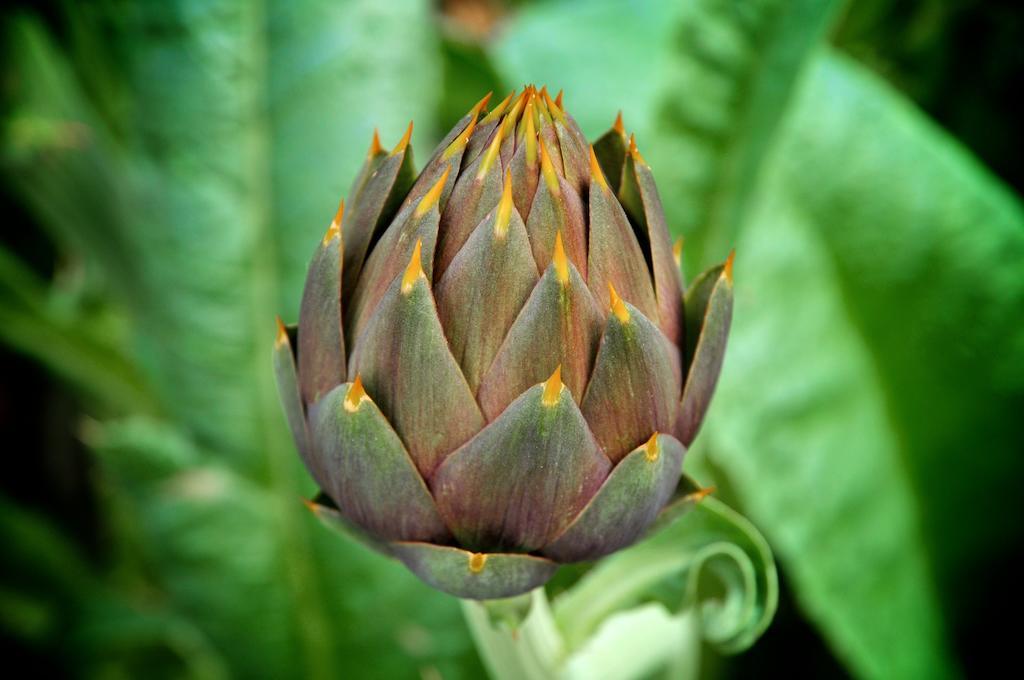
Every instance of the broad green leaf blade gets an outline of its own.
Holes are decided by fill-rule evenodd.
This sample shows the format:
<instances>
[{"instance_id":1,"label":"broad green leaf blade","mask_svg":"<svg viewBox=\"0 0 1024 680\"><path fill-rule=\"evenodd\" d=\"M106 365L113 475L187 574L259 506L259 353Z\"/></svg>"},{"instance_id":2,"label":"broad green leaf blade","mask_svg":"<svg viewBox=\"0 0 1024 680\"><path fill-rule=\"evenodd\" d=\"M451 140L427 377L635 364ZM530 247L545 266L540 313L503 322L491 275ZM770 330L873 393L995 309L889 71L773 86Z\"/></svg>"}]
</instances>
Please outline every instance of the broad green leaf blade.
<instances>
[{"instance_id":1,"label":"broad green leaf blade","mask_svg":"<svg viewBox=\"0 0 1024 680\"><path fill-rule=\"evenodd\" d=\"M133 87L133 148L118 144L74 77L65 57L34 21L16 23L17 58L12 68L18 81L32 85L12 92L13 120L22 126L9 126L6 140L7 169L26 201L63 246L83 253L89 263L99 265L115 296L128 307L139 331L142 360L166 408L201 437L256 471L263 461L253 457L277 421L263 417L276 407L265 365L271 342L273 255L265 246L266 166L259 138L262 110L252 81L238 75L259 62L259 16L255 11L224 2L221 8L232 31L217 22L190 22L164 5L139 10L133 21L117 25L126 50L132 55L122 75ZM40 126L47 134L31 134Z\"/></svg>"},{"instance_id":2,"label":"broad green leaf blade","mask_svg":"<svg viewBox=\"0 0 1024 680\"><path fill-rule=\"evenodd\" d=\"M649 105L656 95L670 35L680 11L674 2L638 2L625 5L615 0L594 0L575 2L562 0L520 6L503 28L499 40L490 48L494 65L507 84L536 83L538 87L545 84L555 92L563 88L565 109L574 117L588 137L595 138L611 126L618 110L622 109L627 128L633 129L641 122L647 127Z\"/></svg>"},{"instance_id":3,"label":"broad green leaf blade","mask_svg":"<svg viewBox=\"0 0 1024 680\"><path fill-rule=\"evenodd\" d=\"M449 678L456 658L474 668L465 633L445 617L458 616L454 602L426 590L398 563L377 561L316 527L299 502L296 460L284 435L267 360L280 297L297 308L298 292L281 292L277 279L301 281L304 262L344 190L369 144L373 116L381 115L382 134L396 137L409 117L417 116L420 150L429 149L436 92L430 30L422 30L428 3L347 3L340 15L326 3L308 19L284 20L293 3L274 3L272 23L260 3L223 0L196 6L182 2L138 6L105 27L118 54L117 76L125 81L125 102L88 102L96 90L77 83L64 55L35 26L29 45L17 47L16 82L31 85L7 140L23 143L3 158L18 163L5 168L63 248L84 254L101 269L136 321L144 362L177 425L217 452L202 451L202 460L219 459L248 475L217 468L190 469L198 480L224 478L225 495L195 501L145 493L134 511L139 522L152 522L153 535L171 534L165 545L146 546L159 557L145 567L159 581L156 589L219 643L232 667L331 676L339 669L354 677L371 649L383 675L412 676L422 666L436 666ZM361 47L359 60L320 64L342 24ZM286 202L308 199L331 206L311 224ZM258 571L244 593L229 597L237 568ZM363 129L355 150L333 148L333 134ZM137 497L150 486L132 478L117 488L120 496ZM266 585L266 604L281 609L264 618L249 615ZM380 606L390 614L368 623L345 616ZM96 110L126 113L113 136ZM253 619L260 619L267 645L255 643L245 635ZM280 172L315 171L316 177L295 173L298 183L286 183L276 168L290 159L295 162ZM294 271L281 242L302 253L303 262ZM215 543L218 535L230 535L237 554ZM271 209L289 217L278 236ZM137 453L153 446L149 440L132 447ZM310 239L289 229L309 229ZM321 106L306 105L315 93ZM296 145L307 155L293 159ZM341 154L354 153L350 167ZM222 594L212 584L229 584Z\"/></svg>"},{"instance_id":4,"label":"broad green leaf blade","mask_svg":"<svg viewBox=\"0 0 1024 680\"><path fill-rule=\"evenodd\" d=\"M48 290L35 274L4 249L0 248L0 340L39 361L78 390L93 398L93 409L100 412L112 407L122 411L151 411L155 409L153 398L136 368L125 354L121 330L114 322L119 320L100 313L84 311L73 297L59 290Z\"/></svg>"},{"instance_id":5,"label":"broad green leaf blade","mask_svg":"<svg viewBox=\"0 0 1024 680\"><path fill-rule=\"evenodd\" d=\"M108 424L91 430L87 439L111 485L111 510L119 545L129 548L135 569L147 576L147 592L207 635L234 675L288 677L295 675L345 678L414 677L424 667L433 666L446 677L458 677L461 669L471 678L477 665L471 645L461 625L458 601L422 585L403 565L319 525L297 494L265 489L222 467L205 464L206 456L167 425L141 419ZM310 637L321 646L310 648ZM320 611L305 598L315 599Z\"/></svg>"},{"instance_id":6,"label":"broad green leaf blade","mask_svg":"<svg viewBox=\"0 0 1024 680\"><path fill-rule=\"evenodd\" d=\"M840 2L833 0L762 0L739 3L696 0L680 3L639 2L627 3L607 0L592 2L550 2L520 10L493 52L497 66L508 82L538 82L565 89L565 106L592 138L606 130L621 107L627 129L636 131L640 150L649 159L659 186L672 188L661 193L672 233L687 235L686 260L697 269L725 258L748 208L751 194L804 62L822 38Z\"/></svg>"},{"instance_id":7,"label":"broad green leaf blade","mask_svg":"<svg viewBox=\"0 0 1024 680\"><path fill-rule=\"evenodd\" d=\"M273 463L252 454L281 439L281 419L267 417L278 410L272 377L265 368L273 337L275 252L271 244L269 210L272 205L265 99L266 57L265 18L259 6L236 0L224 0L191 9L185 2L138 6L130 20L116 25L129 58L123 74L132 91L132 125L136 133L131 149L139 165L138 196L127 228L142 267L138 283L149 293L145 304L135 309L146 350L166 400L204 443L234 456L236 464L267 475Z\"/></svg>"},{"instance_id":8,"label":"broad green leaf blade","mask_svg":"<svg viewBox=\"0 0 1024 680\"><path fill-rule=\"evenodd\" d=\"M374 127L379 128L383 144L389 148L397 142L411 119L415 124L412 144L420 167L440 136L436 117L441 91L442 64L440 42L435 32L426 29L430 21L430 4L424 0L361 0L297 2L276 0L268 3L269 99L270 170L273 195L272 235L279 258L280 285L276 303L285 319L294 318L310 251L328 225L340 198L348 191L365 158Z\"/></svg>"},{"instance_id":9,"label":"broad green leaf blade","mask_svg":"<svg viewBox=\"0 0 1024 680\"><path fill-rule=\"evenodd\" d=\"M190 622L176 615L167 607L137 592L117 591L101 579L73 541L59 532L42 518L0 497L0 539L5 545L18 547L6 556L0 568L0 626L5 634L38 649L49 647L62 650L54 667L84 675L116 673L131 677L150 672L157 665L168 672L184 677L217 679L229 677L225 661L206 636Z\"/></svg>"},{"instance_id":10,"label":"broad green leaf blade","mask_svg":"<svg viewBox=\"0 0 1024 680\"><path fill-rule=\"evenodd\" d=\"M608 617L650 601L660 601L673 611L690 610L697 612L705 640L724 652L736 652L747 648L757 639L771 621L778 600L778 585L774 560L767 544L750 522L714 498L705 498L689 511L657 526L648 538L601 561L574 586L555 602L555 615L570 650L578 649ZM713 581L721 594L711 596Z\"/></svg>"},{"instance_id":11,"label":"broad green leaf blade","mask_svg":"<svg viewBox=\"0 0 1024 680\"><path fill-rule=\"evenodd\" d=\"M766 532L795 583L799 600L852 669L867 677L939 677L953 673L945 624L956 622L962 584L1020 529L1007 524L1006 517L1019 516L1019 419L1024 391L1024 214L1018 201L949 138L868 72L833 54L816 61L787 126L759 200L737 249L736 316L724 373L704 441L709 459L725 472L747 512ZM965 490L985 490L961 503Z\"/></svg>"},{"instance_id":12,"label":"broad green leaf blade","mask_svg":"<svg viewBox=\"0 0 1024 680\"><path fill-rule=\"evenodd\" d=\"M675 233L687 234L685 257L695 269L726 259L747 213L758 178L803 66L823 38L841 2L837 0L760 0L755 2L723 3L716 0L691 0L675 29L666 68L669 72L660 90L653 127L657 136L653 147L639 139L642 151L647 149L659 184L674 188L666 194L665 210Z\"/></svg>"},{"instance_id":13,"label":"broad green leaf blade","mask_svg":"<svg viewBox=\"0 0 1024 680\"><path fill-rule=\"evenodd\" d=\"M125 155L117 151L110 135L86 97L69 64L38 21L21 18L6 25L8 61L3 65L4 77L11 84L3 91L6 106L2 132L2 169L4 179L38 218L40 226L55 240L100 269L113 290L136 302L146 292L130 285L139 277L139 266L126 228L132 193Z\"/></svg>"}]
</instances>

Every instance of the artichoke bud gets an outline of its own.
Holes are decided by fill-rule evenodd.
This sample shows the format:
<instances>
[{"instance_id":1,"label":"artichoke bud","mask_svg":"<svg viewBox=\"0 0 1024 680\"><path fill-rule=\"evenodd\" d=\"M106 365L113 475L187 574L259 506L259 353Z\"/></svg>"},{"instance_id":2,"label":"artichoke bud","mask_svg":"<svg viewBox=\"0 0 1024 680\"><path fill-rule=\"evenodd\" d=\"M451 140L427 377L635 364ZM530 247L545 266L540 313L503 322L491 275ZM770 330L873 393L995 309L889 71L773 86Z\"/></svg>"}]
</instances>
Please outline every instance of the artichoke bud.
<instances>
[{"instance_id":1,"label":"artichoke bud","mask_svg":"<svg viewBox=\"0 0 1024 680\"><path fill-rule=\"evenodd\" d=\"M684 292L680 241L673 246L651 170L618 115L609 131L590 145L558 95L529 86L488 108L489 94L463 115L416 174L411 147L412 123L391 151L385 150L375 129L364 166L312 255L295 328L279 324L273 360L284 411L302 460L323 491L309 504L319 517L403 562L428 584L462 598L505 598L541 586L562 563L592 560L628 546L647 531L676 489L686 448L699 430L721 368L732 312L732 259L697 276Z\"/></svg>"}]
</instances>

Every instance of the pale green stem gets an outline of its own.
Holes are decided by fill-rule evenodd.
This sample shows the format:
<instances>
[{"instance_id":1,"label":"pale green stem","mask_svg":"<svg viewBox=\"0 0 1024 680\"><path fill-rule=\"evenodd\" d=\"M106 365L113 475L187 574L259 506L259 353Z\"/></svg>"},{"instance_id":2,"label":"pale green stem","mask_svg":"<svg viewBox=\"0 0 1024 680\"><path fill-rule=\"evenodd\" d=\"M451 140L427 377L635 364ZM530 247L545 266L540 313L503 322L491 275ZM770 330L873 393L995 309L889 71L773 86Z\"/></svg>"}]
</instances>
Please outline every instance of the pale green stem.
<instances>
[{"instance_id":1,"label":"pale green stem","mask_svg":"<svg viewBox=\"0 0 1024 680\"><path fill-rule=\"evenodd\" d=\"M698 616L691 610L673 617L661 605L646 605L609 617L599 629L576 649L569 650L553 616L543 588L531 593L530 612L519 625L514 627L497 619L487 604L474 601L463 601L464 614L484 664L493 680L632 680L662 672L664 677L674 680L689 680L698 676L701 635Z\"/></svg>"},{"instance_id":2,"label":"pale green stem","mask_svg":"<svg viewBox=\"0 0 1024 680\"><path fill-rule=\"evenodd\" d=\"M557 677L563 651L562 637L555 624L545 592L541 587L531 593L530 611L522 623L513 629L506 624L494 622L485 603L469 600L462 601L464 614L482 659L493 680L544 680Z\"/></svg>"}]
</instances>

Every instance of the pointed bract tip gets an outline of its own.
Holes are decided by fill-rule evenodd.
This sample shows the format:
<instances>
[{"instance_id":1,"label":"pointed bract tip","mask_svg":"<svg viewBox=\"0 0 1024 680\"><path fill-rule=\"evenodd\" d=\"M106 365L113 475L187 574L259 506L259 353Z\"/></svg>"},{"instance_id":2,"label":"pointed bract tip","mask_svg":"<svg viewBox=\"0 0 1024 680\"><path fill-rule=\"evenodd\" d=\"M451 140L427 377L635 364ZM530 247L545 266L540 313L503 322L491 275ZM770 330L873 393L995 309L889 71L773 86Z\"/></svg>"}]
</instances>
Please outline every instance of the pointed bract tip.
<instances>
[{"instance_id":1,"label":"pointed bract tip","mask_svg":"<svg viewBox=\"0 0 1024 680\"><path fill-rule=\"evenodd\" d=\"M551 122L551 116L547 106L539 92L535 92L533 97L535 102L535 109L537 116L538 126L543 127L543 121Z\"/></svg>"},{"instance_id":2,"label":"pointed bract tip","mask_svg":"<svg viewBox=\"0 0 1024 680\"><path fill-rule=\"evenodd\" d=\"M557 173L555 169L543 137L540 137L541 172L550 193L554 196L560 195L560 188Z\"/></svg>"},{"instance_id":3,"label":"pointed bract tip","mask_svg":"<svg viewBox=\"0 0 1024 680\"><path fill-rule=\"evenodd\" d=\"M499 157L503 138L503 133L506 129L503 123L494 136L491 143L485 152L478 169L476 176L478 180L483 178L493 166Z\"/></svg>"},{"instance_id":4,"label":"pointed bract tip","mask_svg":"<svg viewBox=\"0 0 1024 680\"><path fill-rule=\"evenodd\" d=\"M515 127L521 114L524 110L527 102L531 99L531 95L525 90L516 100L512 108L501 123L500 136L502 140L514 133Z\"/></svg>"},{"instance_id":5,"label":"pointed bract tip","mask_svg":"<svg viewBox=\"0 0 1024 680\"><path fill-rule=\"evenodd\" d=\"M684 237L679 237L672 246L672 254L676 264L677 268L682 267L682 256L684 244Z\"/></svg>"},{"instance_id":6,"label":"pointed bract tip","mask_svg":"<svg viewBox=\"0 0 1024 680\"><path fill-rule=\"evenodd\" d=\"M612 129L621 136L625 137L624 125L622 112L620 109L617 114L616 118L613 124Z\"/></svg>"},{"instance_id":7,"label":"pointed bract tip","mask_svg":"<svg viewBox=\"0 0 1024 680\"><path fill-rule=\"evenodd\" d=\"M470 113L473 114L474 118L479 115L480 112L483 111L493 94L493 91L490 91L483 97L471 108Z\"/></svg>"},{"instance_id":8,"label":"pointed bract tip","mask_svg":"<svg viewBox=\"0 0 1024 680\"><path fill-rule=\"evenodd\" d=\"M559 403L561 391L563 385L561 379L561 365L559 364L548 380L543 383L542 404L546 406L554 406Z\"/></svg>"},{"instance_id":9,"label":"pointed bract tip","mask_svg":"<svg viewBox=\"0 0 1024 680\"><path fill-rule=\"evenodd\" d=\"M449 145L442 154L443 160L448 160L458 152L465 148L477 124L478 116L476 113L464 129Z\"/></svg>"},{"instance_id":10,"label":"pointed bract tip","mask_svg":"<svg viewBox=\"0 0 1024 680\"><path fill-rule=\"evenodd\" d=\"M514 91L510 93L500 102L482 119L481 123L487 123L492 121L501 116L515 95Z\"/></svg>"},{"instance_id":11,"label":"pointed bract tip","mask_svg":"<svg viewBox=\"0 0 1024 680\"><path fill-rule=\"evenodd\" d=\"M535 121L535 113L532 98L524 114L525 118L524 131L526 150L526 162L529 167L535 168L538 160L538 152L537 135Z\"/></svg>"},{"instance_id":12,"label":"pointed bract tip","mask_svg":"<svg viewBox=\"0 0 1024 680\"><path fill-rule=\"evenodd\" d=\"M636 144L635 138L635 134L630 134L628 148L628 152L632 157L635 163L639 163L644 165L648 165L646 161L639 151Z\"/></svg>"},{"instance_id":13,"label":"pointed bract tip","mask_svg":"<svg viewBox=\"0 0 1024 680\"><path fill-rule=\"evenodd\" d=\"M406 131L393 150L392 149L391 155L396 155L405 151L411 139L413 128L413 121L410 121Z\"/></svg>"},{"instance_id":14,"label":"pointed bract tip","mask_svg":"<svg viewBox=\"0 0 1024 680\"><path fill-rule=\"evenodd\" d=\"M608 282L610 306L612 312L619 321L624 324L629 323L630 319L630 312L610 281Z\"/></svg>"},{"instance_id":15,"label":"pointed bract tip","mask_svg":"<svg viewBox=\"0 0 1024 680\"><path fill-rule=\"evenodd\" d=\"M434 206L438 204L442 193L451 170L451 165L449 165L438 179L420 200L414 212L415 218L420 218L431 210Z\"/></svg>"},{"instance_id":16,"label":"pointed bract tip","mask_svg":"<svg viewBox=\"0 0 1024 680\"><path fill-rule=\"evenodd\" d=\"M535 106L536 98L535 94L531 93L526 99L524 109L523 108L524 123L525 125L525 118L529 116L531 118L533 114L533 110Z\"/></svg>"},{"instance_id":17,"label":"pointed bract tip","mask_svg":"<svg viewBox=\"0 0 1024 680\"><path fill-rule=\"evenodd\" d=\"M498 205L495 226L495 235L500 239L504 239L507 233L510 222L513 205L512 183L511 170L506 170L502 195Z\"/></svg>"},{"instance_id":18,"label":"pointed bract tip","mask_svg":"<svg viewBox=\"0 0 1024 680\"><path fill-rule=\"evenodd\" d=\"M564 248L560 229L556 232L556 236L552 259L552 263L555 269L556 276L560 283L567 284L569 280L569 275L568 260Z\"/></svg>"},{"instance_id":19,"label":"pointed bract tip","mask_svg":"<svg viewBox=\"0 0 1024 680\"><path fill-rule=\"evenodd\" d=\"M343 401L344 409L349 412L357 412L362 402L369 399L361 380L361 376L357 374L355 379L349 388Z\"/></svg>"},{"instance_id":20,"label":"pointed bract tip","mask_svg":"<svg viewBox=\"0 0 1024 680\"><path fill-rule=\"evenodd\" d=\"M556 96L554 101L558 108L564 111L563 102L563 90L560 89Z\"/></svg>"},{"instance_id":21,"label":"pointed bract tip","mask_svg":"<svg viewBox=\"0 0 1024 680\"><path fill-rule=\"evenodd\" d=\"M345 207L344 199L342 199L336 212L323 238L322 243L325 247L336 235L340 237Z\"/></svg>"},{"instance_id":22,"label":"pointed bract tip","mask_svg":"<svg viewBox=\"0 0 1024 680\"><path fill-rule=\"evenodd\" d=\"M470 553L468 559L468 568L470 572L476 574L481 572L485 567L487 560L487 555L483 553Z\"/></svg>"},{"instance_id":23,"label":"pointed bract tip","mask_svg":"<svg viewBox=\"0 0 1024 680\"><path fill-rule=\"evenodd\" d=\"M286 327L279 315L275 317L276 323L275 348L279 348L289 343L289 339Z\"/></svg>"},{"instance_id":24,"label":"pointed bract tip","mask_svg":"<svg viewBox=\"0 0 1024 680\"><path fill-rule=\"evenodd\" d=\"M647 442L643 446L645 458L648 462L654 462L658 460L661 450L660 444L658 438L659 434L656 430Z\"/></svg>"},{"instance_id":25,"label":"pointed bract tip","mask_svg":"<svg viewBox=\"0 0 1024 680\"><path fill-rule=\"evenodd\" d=\"M733 280L733 265L735 253L735 250L732 250L729 255L723 267L722 276L731 284Z\"/></svg>"},{"instance_id":26,"label":"pointed bract tip","mask_svg":"<svg viewBox=\"0 0 1024 680\"><path fill-rule=\"evenodd\" d=\"M403 275L401 285L401 292L406 295L412 290L417 280L424 275L421 259L422 240L418 239L409 263Z\"/></svg>"},{"instance_id":27,"label":"pointed bract tip","mask_svg":"<svg viewBox=\"0 0 1024 680\"><path fill-rule=\"evenodd\" d=\"M593 146L591 144L590 149L590 168L592 180L597 182L604 190L608 190L608 185L595 153Z\"/></svg>"},{"instance_id":28,"label":"pointed bract tip","mask_svg":"<svg viewBox=\"0 0 1024 680\"><path fill-rule=\"evenodd\" d=\"M698 489L698 490L684 496L684 500L690 501L694 503L698 503L716 491L716 487L711 486Z\"/></svg>"},{"instance_id":29,"label":"pointed bract tip","mask_svg":"<svg viewBox=\"0 0 1024 680\"><path fill-rule=\"evenodd\" d=\"M540 94L544 101L548 109L555 118L561 122L564 121L564 112L559 107L554 100L552 100L545 87L542 89Z\"/></svg>"},{"instance_id":30,"label":"pointed bract tip","mask_svg":"<svg viewBox=\"0 0 1024 680\"><path fill-rule=\"evenodd\" d=\"M373 133L371 144L368 154L368 158L372 158L384 151L379 136L379 131L375 126Z\"/></svg>"}]
</instances>

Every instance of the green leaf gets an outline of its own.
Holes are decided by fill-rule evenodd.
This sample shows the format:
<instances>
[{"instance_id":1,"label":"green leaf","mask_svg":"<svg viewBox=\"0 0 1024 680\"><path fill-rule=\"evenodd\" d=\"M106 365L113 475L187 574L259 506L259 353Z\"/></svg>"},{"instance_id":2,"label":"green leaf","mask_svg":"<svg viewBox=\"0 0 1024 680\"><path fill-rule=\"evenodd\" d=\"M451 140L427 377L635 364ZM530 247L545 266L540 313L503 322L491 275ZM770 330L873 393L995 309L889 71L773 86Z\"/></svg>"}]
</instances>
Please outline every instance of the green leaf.
<instances>
[{"instance_id":1,"label":"green leaf","mask_svg":"<svg viewBox=\"0 0 1024 680\"><path fill-rule=\"evenodd\" d=\"M641 2L628 4L607 0L595 2L550 2L523 9L506 29L494 52L497 65L508 82L538 82L565 89L565 106L591 138L606 130L621 107L627 127L636 131L640 149L650 161L659 185L673 189L661 193L672 232L687 235L686 259L699 269L714 261L724 261L749 206L751 195L802 66L821 39L840 2L833 0L763 0L739 3L699 0L680 3Z\"/></svg>"},{"instance_id":2,"label":"green leaf","mask_svg":"<svg viewBox=\"0 0 1024 680\"><path fill-rule=\"evenodd\" d=\"M404 566L318 525L298 495L265 488L223 467L201 463L205 456L165 423L135 419L90 428L87 439L111 484L109 499L120 545L140 562L136 568L150 578L149 589L165 601L175 616L191 622L208 636L234 674L246 676L409 677L432 665L449 678L475 669L472 648L460 623L458 601L422 585Z\"/></svg>"},{"instance_id":3,"label":"green leaf","mask_svg":"<svg viewBox=\"0 0 1024 680\"><path fill-rule=\"evenodd\" d=\"M30 84L12 93L14 124L7 125L5 169L31 207L64 247L84 253L89 263L99 265L114 295L129 308L137 329L143 362L168 410L208 441L258 469L249 452L268 437L265 414L274 401L271 381L262 378L271 340L272 303L265 288L273 282L259 234L266 226L256 196L265 196L259 143L250 126L259 123L259 104L234 76L251 55L256 18L237 11L232 17L239 27L219 41L213 39L222 29L208 22L185 28L183 17L152 9L140 12L129 40L131 71L121 75L136 85L134 102L135 146L129 149L114 140L70 70L66 59L35 22L19 21L13 28L16 82ZM23 133L40 127L58 132L41 136ZM175 75L175 87L167 88L167 73ZM158 34L151 40L142 39L149 32ZM167 70L167 59L179 67Z\"/></svg>"},{"instance_id":4,"label":"green leaf","mask_svg":"<svg viewBox=\"0 0 1024 680\"><path fill-rule=\"evenodd\" d=\"M307 260L365 156L375 120L386 137L397 138L411 117L418 121L415 143L423 158L434 141L440 58L436 36L420 28L430 11L423 1L270 3L268 18L257 5L239 0L221 0L191 12L185 2L137 6L129 15L102 24L116 36L121 78L131 96L124 120L104 120L84 89L62 55L34 21L18 21L12 30L13 113L5 130L5 170L50 231L66 246L85 252L107 275L114 290L133 311L146 364L168 408L210 446L236 454L237 463L266 474L266 462L250 455L281 427L267 364L275 311L294 319ZM124 144L109 131L115 123L131 129Z\"/></svg>"},{"instance_id":5,"label":"green leaf","mask_svg":"<svg viewBox=\"0 0 1024 680\"><path fill-rule=\"evenodd\" d=\"M1020 514L1019 480L1019 415L1024 407L1024 213L1019 202L970 156L893 91L856 65L833 54L817 60L796 102L737 251L735 321L725 368L703 442L711 462L723 470L752 519L763 527L795 583L799 600L853 670L868 677L939 677L953 673L945 621L955 621L968 596L959 587L1019 531L1004 520Z\"/></svg>"},{"instance_id":6,"label":"green leaf","mask_svg":"<svg viewBox=\"0 0 1024 680\"><path fill-rule=\"evenodd\" d=\"M75 78L91 69L94 52L77 52L75 42L58 47L35 21L16 21L5 83L12 116L4 122L4 172L60 245L103 272L111 293L129 311L138 343L137 355L174 423L166 439L202 443L195 460L177 472L169 471L160 436L149 434L104 459L119 497L130 507L117 548L142 557L145 567L125 561L179 612L214 640L232 668L249 675L359 676L363 672L407 677L432 667L452 678L459 666L476 669L455 602L422 586L397 562L385 561L320 530L302 507L297 459L285 433L269 365L275 311L293 319L306 261L365 155L375 121L384 137L396 139L411 117L418 123L414 142L423 158L434 141L440 58L426 0L291 3L220 0L210 3L173 2L108 6L117 16L95 15L108 40L87 47L114 54L111 90ZM124 95L124 101L98 100L113 89ZM134 460L134 471L110 466Z\"/></svg>"},{"instance_id":7,"label":"green leaf","mask_svg":"<svg viewBox=\"0 0 1024 680\"><path fill-rule=\"evenodd\" d=\"M442 23L443 89L444 96L440 103L438 119L443 128L453 125L487 92L493 92L493 103L500 101L513 87L503 84L493 65L484 45L478 43L472 38Z\"/></svg>"},{"instance_id":8,"label":"green leaf","mask_svg":"<svg viewBox=\"0 0 1024 680\"><path fill-rule=\"evenodd\" d=\"M0 340L41 362L70 384L98 402L100 411L106 405L125 411L151 411L155 409L152 396L136 368L125 354L121 330L103 310L84 309L73 297L60 290L49 290L35 274L4 249L0 248Z\"/></svg>"},{"instance_id":9,"label":"green leaf","mask_svg":"<svg viewBox=\"0 0 1024 680\"><path fill-rule=\"evenodd\" d=\"M376 126L385 145L395 145L412 119L415 123L412 143L421 168L441 133L435 117L440 102L442 69L440 39L430 28L430 4L421 0L364 0L296 2L277 0L268 3L269 83L270 166L273 196L272 234L279 254L280 281L277 304L284 317L294 319L309 256L363 163ZM470 107L472 101L452 119L441 121L450 125Z\"/></svg>"},{"instance_id":10,"label":"green leaf","mask_svg":"<svg viewBox=\"0 0 1024 680\"><path fill-rule=\"evenodd\" d=\"M536 83L538 87L545 84L553 93L564 88L564 105L588 136L595 137L608 129L614 121L617 110L622 109L627 125L631 127L649 120L648 105L655 97L671 29L681 13L676 3L654 2L631 2L628 7L614 0L590 0L581 3L563 0L521 6L503 27L498 41L491 46L491 56L496 69L508 84Z\"/></svg>"},{"instance_id":11,"label":"green leaf","mask_svg":"<svg viewBox=\"0 0 1024 680\"><path fill-rule=\"evenodd\" d=\"M58 532L43 518L14 505L0 496L0 539L4 544L18 547L7 555L0 568L0 630L36 648L52 647L61 650L60 659L54 661L66 671L86 675L122 675L130 677L152 670L156 663L171 676L196 678L228 678L223 659L204 634L187 620L176 617L165 607L142 594L116 590L99 578L72 540Z\"/></svg>"}]
</instances>

